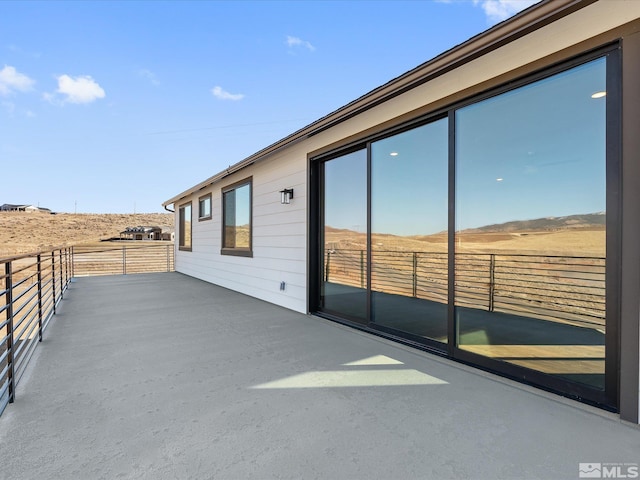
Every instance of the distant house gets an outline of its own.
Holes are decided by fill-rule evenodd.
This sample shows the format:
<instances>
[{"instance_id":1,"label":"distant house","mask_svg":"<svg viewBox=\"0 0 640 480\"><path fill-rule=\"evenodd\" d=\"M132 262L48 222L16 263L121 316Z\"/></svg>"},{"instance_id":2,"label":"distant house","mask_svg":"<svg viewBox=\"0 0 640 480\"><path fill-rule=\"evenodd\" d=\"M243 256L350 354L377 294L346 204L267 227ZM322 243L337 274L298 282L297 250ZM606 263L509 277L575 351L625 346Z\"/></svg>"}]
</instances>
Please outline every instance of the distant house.
<instances>
[{"instance_id":1,"label":"distant house","mask_svg":"<svg viewBox=\"0 0 640 480\"><path fill-rule=\"evenodd\" d=\"M0 211L11 211L34 212L51 213L51 209L36 206L28 204L4 204L0 207Z\"/></svg>"},{"instance_id":2,"label":"distant house","mask_svg":"<svg viewBox=\"0 0 640 480\"><path fill-rule=\"evenodd\" d=\"M129 240L163 240L162 232L162 228L155 226L139 226L135 227L127 227L124 231L120 232L120 239Z\"/></svg>"}]
</instances>

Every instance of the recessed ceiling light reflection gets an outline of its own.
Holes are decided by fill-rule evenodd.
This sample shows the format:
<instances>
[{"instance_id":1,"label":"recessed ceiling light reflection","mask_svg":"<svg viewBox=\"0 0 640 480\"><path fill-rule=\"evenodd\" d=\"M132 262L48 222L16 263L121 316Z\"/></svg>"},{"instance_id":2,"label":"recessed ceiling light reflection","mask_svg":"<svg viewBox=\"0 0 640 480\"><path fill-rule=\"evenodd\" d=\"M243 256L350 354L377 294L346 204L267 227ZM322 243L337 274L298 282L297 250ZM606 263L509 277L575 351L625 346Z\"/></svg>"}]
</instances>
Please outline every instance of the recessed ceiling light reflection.
<instances>
[{"instance_id":1,"label":"recessed ceiling light reflection","mask_svg":"<svg viewBox=\"0 0 640 480\"><path fill-rule=\"evenodd\" d=\"M394 157L399 155L398 152L392 152L391 151L390 156Z\"/></svg>"},{"instance_id":2,"label":"recessed ceiling light reflection","mask_svg":"<svg viewBox=\"0 0 640 480\"><path fill-rule=\"evenodd\" d=\"M498 182L502 182L503 180L503 178L496 178L497 183Z\"/></svg>"},{"instance_id":3,"label":"recessed ceiling light reflection","mask_svg":"<svg viewBox=\"0 0 640 480\"><path fill-rule=\"evenodd\" d=\"M593 93L591 96L591 98L596 99L601 98L606 96L606 91L600 91Z\"/></svg>"}]
</instances>

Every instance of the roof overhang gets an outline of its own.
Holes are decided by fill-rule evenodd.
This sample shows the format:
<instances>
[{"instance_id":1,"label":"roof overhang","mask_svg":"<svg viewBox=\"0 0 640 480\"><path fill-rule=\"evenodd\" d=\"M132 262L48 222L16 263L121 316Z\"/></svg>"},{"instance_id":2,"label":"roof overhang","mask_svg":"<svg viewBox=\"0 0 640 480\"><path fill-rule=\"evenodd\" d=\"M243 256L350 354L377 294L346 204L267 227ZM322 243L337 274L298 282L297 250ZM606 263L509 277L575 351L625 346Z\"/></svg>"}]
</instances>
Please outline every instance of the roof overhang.
<instances>
[{"instance_id":1,"label":"roof overhang","mask_svg":"<svg viewBox=\"0 0 640 480\"><path fill-rule=\"evenodd\" d=\"M164 202L163 207L173 204L190 195L211 185L228 176L257 162L264 160L290 146L337 125L378 105L478 58L574 12L594 3L599 0L542 0L536 4L508 19L458 45L362 96L282 139Z\"/></svg>"}]
</instances>

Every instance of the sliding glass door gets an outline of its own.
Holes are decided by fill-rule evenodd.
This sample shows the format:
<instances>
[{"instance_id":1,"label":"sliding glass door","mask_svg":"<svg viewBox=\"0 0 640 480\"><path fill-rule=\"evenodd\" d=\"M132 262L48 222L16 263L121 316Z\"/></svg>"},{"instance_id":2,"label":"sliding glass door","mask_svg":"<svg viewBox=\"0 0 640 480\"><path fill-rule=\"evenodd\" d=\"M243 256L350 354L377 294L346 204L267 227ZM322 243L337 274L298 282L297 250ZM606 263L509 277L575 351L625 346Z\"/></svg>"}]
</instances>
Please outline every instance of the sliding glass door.
<instances>
[{"instance_id":1,"label":"sliding glass door","mask_svg":"<svg viewBox=\"0 0 640 480\"><path fill-rule=\"evenodd\" d=\"M319 241L315 251L313 310L355 323L364 328L444 353L455 359L613 409L617 401L617 349L619 253L619 117L620 111L618 53L614 48L459 104L415 123L368 139L345 154L329 154L312 162L317 226Z\"/></svg>"}]
</instances>

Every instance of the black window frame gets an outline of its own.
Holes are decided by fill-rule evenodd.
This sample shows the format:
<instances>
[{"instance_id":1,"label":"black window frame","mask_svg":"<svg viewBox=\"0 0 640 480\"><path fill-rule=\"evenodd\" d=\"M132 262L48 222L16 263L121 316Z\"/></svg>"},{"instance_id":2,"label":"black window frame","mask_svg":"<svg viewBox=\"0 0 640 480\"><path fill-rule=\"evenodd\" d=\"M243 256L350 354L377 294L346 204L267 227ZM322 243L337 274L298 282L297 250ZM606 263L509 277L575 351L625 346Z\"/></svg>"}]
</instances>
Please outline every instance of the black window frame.
<instances>
[{"instance_id":1,"label":"black window frame","mask_svg":"<svg viewBox=\"0 0 640 480\"><path fill-rule=\"evenodd\" d=\"M209 193L198 198L198 220L201 221L212 220L212 195L213 194ZM203 202L208 200L209 204L209 211L208 215L203 215Z\"/></svg>"},{"instance_id":2,"label":"black window frame","mask_svg":"<svg viewBox=\"0 0 640 480\"><path fill-rule=\"evenodd\" d=\"M181 251L192 251L193 243L193 213L192 202L190 201L179 206L178 211L178 237L178 249ZM185 234L185 210L188 206L190 210L190 214L191 218L189 223L190 227L190 234L189 236L190 242L188 246L184 246Z\"/></svg>"},{"instance_id":3,"label":"black window frame","mask_svg":"<svg viewBox=\"0 0 640 480\"><path fill-rule=\"evenodd\" d=\"M247 257L253 257L253 197L253 177L251 176L221 188L221 247L220 254L225 255ZM249 230L248 234L249 238L249 247L225 247L226 243L226 231L225 227L227 222L227 213L225 209L225 195L247 185L249 186Z\"/></svg>"}]
</instances>

